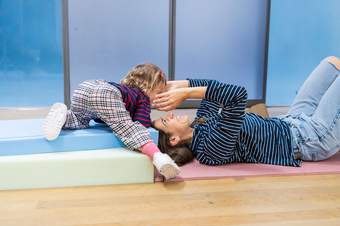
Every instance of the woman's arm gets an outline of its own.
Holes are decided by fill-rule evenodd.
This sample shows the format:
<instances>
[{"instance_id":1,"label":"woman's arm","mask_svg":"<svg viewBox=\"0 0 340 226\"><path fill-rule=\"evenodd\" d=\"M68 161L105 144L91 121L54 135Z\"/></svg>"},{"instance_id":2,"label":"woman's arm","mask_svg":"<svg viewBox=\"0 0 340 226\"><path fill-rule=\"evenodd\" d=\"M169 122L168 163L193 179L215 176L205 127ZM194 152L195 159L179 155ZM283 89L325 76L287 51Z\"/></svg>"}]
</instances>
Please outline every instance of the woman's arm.
<instances>
[{"instance_id":1,"label":"woman's arm","mask_svg":"<svg viewBox=\"0 0 340 226\"><path fill-rule=\"evenodd\" d=\"M189 83L189 87L207 86L211 83L217 80L205 79L192 79L188 78L187 80Z\"/></svg>"},{"instance_id":2,"label":"woman's arm","mask_svg":"<svg viewBox=\"0 0 340 226\"><path fill-rule=\"evenodd\" d=\"M243 87L231 84L222 83L217 81L212 81L214 82L209 83L205 94L205 99L211 101L219 103L221 107L223 113L223 110L228 110L234 109L233 113L238 107L241 107L243 111L244 112L247 99L247 93L245 88Z\"/></svg>"},{"instance_id":3,"label":"woman's arm","mask_svg":"<svg viewBox=\"0 0 340 226\"><path fill-rule=\"evenodd\" d=\"M189 78L185 80L178 80L168 81L167 84L167 89L165 90L168 90L180 88L196 87L201 86L209 86L207 85L216 80L206 79L191 79Z\"/></svg>"},{"instance_id":4,"label":"woman's arm","mask_svg":"<svg viewBox=\"0 0 340 226\"><path fill-rule=\"evenodd\" d=\"M171 81L168 81L167 83L166 90L170 90L180 88L185 88L189 87L189 81L187 80L175 80Z\"/></svg>"},{"instance_id":5,"label":"woman's arm","mask_svg":"<svg viewBox=\"0 0 340 226\"><path fill-rule=\"evenodd\" d=\"M205 96L205 102L201 104L199 111L200 112L210 111L211 106L219 105L220 110L215 113L214 112L215 120L211 122L215 122L214 126L210 126L210 131L200 138L200 146L203 147L195 150L202 150L196 153L196 159L201 163L211 165L218 165L231 161L235 153L235 147L244 118L247 95L246 88L234 85L222 83L215 81L208 84Z\"/></svg>"},{"instance_id":6,"label":"woman's arm","mask_svg":"<svg viewBox=\"0 0 340 226\"><path fill-rule=\"evenodd\" d=\"M179 88L167 91L157 95L156 94L156 98L153 103L153 106L159 110L163 111L167 111L175 109L175 108L185 100L188 99L203 99L205 95L207 87L189 87L185 88Z\"/></svg>"},{"instance_id":7,"label":"woman's arm","mask_svg":"<svg viewBox=\"0 0 340 226\"><path fill-rule=\"evenodd\" d=\"M228 84L222 83L215 80L195 79L189 79L187 84L191 87L173 89L163 93L156 95L156 98L153 103L153 106L159 110L164 111L168 111L174 109L186 99L203 99L217 103L219 103L223 108L227 107L229 108L235 105L238 105L242 103L246 104L247 93L244 87Z\"/></svg>"},{"instance_id":8,"label":"woman's arm","mask_svg":"<svg viewBox=\"0 0 340 226\"><path fill-rule=\"evenodd\" d=\"M186 80L182 80L168 81L166 89L167 91L160 94L156 95L156 98L152 104L156 109L163 111L167 111L175 109L179 105L186 99L203 99L205 95L206 86L215 80L203 79L188 79Z\"/></svg>"}]
</instances>

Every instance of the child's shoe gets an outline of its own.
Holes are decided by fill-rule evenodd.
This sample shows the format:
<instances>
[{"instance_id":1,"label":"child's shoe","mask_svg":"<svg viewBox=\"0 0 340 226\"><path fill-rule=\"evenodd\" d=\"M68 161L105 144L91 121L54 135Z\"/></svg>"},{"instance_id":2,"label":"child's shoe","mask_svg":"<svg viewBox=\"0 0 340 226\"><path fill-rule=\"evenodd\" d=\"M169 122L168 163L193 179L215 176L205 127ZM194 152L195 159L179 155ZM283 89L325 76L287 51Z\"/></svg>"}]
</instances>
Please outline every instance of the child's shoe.
<instances>
[{"instance_id":1,"label":"child's shoe","mask_svg":"<svg viewBox=\"0 0 340 226\"><path fill-rule=\"evenodd\" d=\"M164 176L166 180L174 178L180 173L180 170L176 163L170 158L170 156L161 152L156 152L153 156L153 163L159 172L160 174Z\"/></svg>"},{"instance_id":2,"label":"child's shoe","mask_svg":"<svg viewBox=\"0 0 340 226\"><path fill-rule=\"evenodd\" d=\"M55 140L59 135L63 126L64 126L66 120L67 112L67 107L65 104L61 103L56 103L52 105L48 114L44 120L43 125L43 133L46 139L50 141Z\"/></svg>"}]
</instances>

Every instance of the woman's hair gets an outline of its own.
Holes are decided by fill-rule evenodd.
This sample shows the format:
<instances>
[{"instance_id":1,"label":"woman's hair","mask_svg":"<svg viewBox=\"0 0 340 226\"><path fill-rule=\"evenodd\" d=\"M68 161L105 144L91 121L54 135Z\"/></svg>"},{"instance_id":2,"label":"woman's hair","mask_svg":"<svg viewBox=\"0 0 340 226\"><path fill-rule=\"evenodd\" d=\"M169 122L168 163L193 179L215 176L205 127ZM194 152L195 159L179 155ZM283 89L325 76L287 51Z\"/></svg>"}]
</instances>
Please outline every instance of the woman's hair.
<instances>
[{"instance_id":1,"label":"woman's hair","mask_svg":"<svg viewBox=\"0 0 340 226\"><path fill-rule=\"evenodd\" d=\"M160 130L159 131L158 146L161 151L162 152L167 154L174 160L177 165L181 166L192 161L194 158L192 152L188 146L188 144L186 143L179 144L175 146L171 146L169 142L169 135Z\"/></svg>"},{"instance_id":2,"label":"woman's hair","mask_svg":"<svg viewBox=\"0 0 340 226\"><path fill-rule=\"evenodd\" d=\"M129 71L125 77L121 80L121 83L127 86L135 88L138 88L145 92L154 90L158 85L162 85L162 84L166 85L166 79L164 74L160 68L154 64L146 63L147 64L142 64L136 65L133 69Z\"/></svg>"}]
</instances>

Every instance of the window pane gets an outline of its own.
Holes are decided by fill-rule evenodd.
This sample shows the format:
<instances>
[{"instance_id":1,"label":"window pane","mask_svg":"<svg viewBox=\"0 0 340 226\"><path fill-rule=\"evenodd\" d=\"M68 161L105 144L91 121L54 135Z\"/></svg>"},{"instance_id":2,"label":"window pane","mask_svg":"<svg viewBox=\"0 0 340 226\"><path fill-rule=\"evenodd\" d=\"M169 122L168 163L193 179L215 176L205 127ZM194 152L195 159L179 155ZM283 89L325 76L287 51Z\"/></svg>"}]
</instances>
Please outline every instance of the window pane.
<instances>
[{"instance_id":1,"label":"window pane","mask_svg":"<svg viewBox=\"0 0 340 226\"><path fill-rule=\"evenodd\" d=\"M241 85L246 87L248 91L248 97L251 99L263 99L263 90L265 47L266 25L266 15L267 1L259 0L185 0L176 2L176 64L175 75L176 79L184 79L188 77L216 79L222 81Z\"/></svg>"},{"instance_id":2,"label":"window pane","mask_svg":"<svg viewBox=\"0 0 340 226\"><path fill-rule=\"evenodd\" d=\"M63 101L64 97L64 92L62 54L62 24L61 1L57 0L0 0L0 101L0 107L31 107L46 106L57 101Z\"/></svg>"},{"instance_id":3,"label":"window pane","mask_svg":"<svg viewBox=\"0 0 340 226\"><path fill-rule=\"evenodd\" d=\"M290 105L303 82L322 59L331 55L340 56L340 0L310 0L306 1L286 0L272 0L271 5L270 39L269 48L267 91L267 105Z\"/></svg>"},{"instance_id":4,"label":"window pane","mask_svg":"<svg viewBox=\"0 0 340 226\"><path fill-rule=\"evenodd\" d=\"M158 65L166 72L168 68L168 58L169 2L156 0L103 0L99 1L89 0L73 0L69 2L70 66L71 94L79 83L87 79L105 79L111 81L118 81L135 65L141 63L150 62Z\"/></svg>"}]
</instances>

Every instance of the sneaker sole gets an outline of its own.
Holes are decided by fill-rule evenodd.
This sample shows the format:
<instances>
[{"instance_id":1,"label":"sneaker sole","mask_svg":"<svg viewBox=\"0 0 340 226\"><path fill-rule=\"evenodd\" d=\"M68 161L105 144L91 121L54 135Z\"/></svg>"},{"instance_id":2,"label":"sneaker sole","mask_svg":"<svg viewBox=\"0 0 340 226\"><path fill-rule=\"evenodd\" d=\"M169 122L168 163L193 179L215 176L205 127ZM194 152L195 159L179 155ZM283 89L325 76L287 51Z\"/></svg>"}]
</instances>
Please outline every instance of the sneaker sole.
<instances>
[{"instance_id":1,"label":"sneaker sole","mask_svg":"<svg viewBox=\"0 0 340 226\"><path fill-rule=\"evenodd\" d=\"M66 120L67 106L61 103L56 103L54 104L53 104L50 110L43 123L43 130L44 136L47 140L51 141L56 139L59 135ZM63 113L61 121L60 122L62 123L58 123L58 122L55 118L55 112L56 110L61 112L62 113ZM50 128L53 127L52 129Z\"/></svg>"},{"instance_id":2,"label":"sneaker sole","mask_svg":"<svg viewBox=\"0 0 340 226\"><path fill-rule=\"evenodd\" d=\"M166 164L162 166L160 170L161 175L163 175L167 181L168 180L174 178L180 173L180 170L176 167L171 164Z\"/></svg>"}]
</instances>

